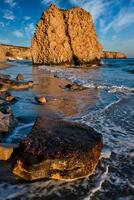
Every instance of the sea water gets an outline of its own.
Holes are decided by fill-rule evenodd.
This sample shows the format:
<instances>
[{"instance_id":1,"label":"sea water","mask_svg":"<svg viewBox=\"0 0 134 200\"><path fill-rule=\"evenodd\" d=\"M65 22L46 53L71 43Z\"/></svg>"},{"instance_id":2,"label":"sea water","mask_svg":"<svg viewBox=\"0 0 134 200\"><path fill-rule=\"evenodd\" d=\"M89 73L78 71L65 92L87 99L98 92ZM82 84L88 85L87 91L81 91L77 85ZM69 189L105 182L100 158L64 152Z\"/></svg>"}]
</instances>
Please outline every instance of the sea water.
<instances>
[{"instance_id":1,"label":"sea water","mask_svg":"<svg viewBox=\"0 0 134 200\"><path fill-rule=\"evenodd\" d=\"M30 131L34 123L37 116L49 112L55 113L62 118L68 120L86 124L92 127L103 135L104 146L97 169L91 177L87 177L69 183L61 181L47 180L42 180L34 182L24 182L20 181L16 178L11 177L0 179L0 200L7 199L33 199L76 200L91 200L89 199L98 200L133 200L134 198L134 59L106 59L102 61L102 65L88 68L83 68L70 66L69 68L54 66L56 67L43 66L33 67L30 61L24 61L14 62L12 67L1 70L1 73L10 74L14 80L18 73L22 73L26 80L34 80L34 86L32 89L21 91L12 91L12 95L16 96L19 100L14 104L12 105L12 109L19 122L15 130L10 133L5 137L4 141L10 143L19 143ZM84 90L78 91L71 91L65 90L60 87L66 80L76 83L84 87ZM34 97L40 94L46 96L48 101L47 105L43 106L36 104Z\"/></svg>"}]
</instances>

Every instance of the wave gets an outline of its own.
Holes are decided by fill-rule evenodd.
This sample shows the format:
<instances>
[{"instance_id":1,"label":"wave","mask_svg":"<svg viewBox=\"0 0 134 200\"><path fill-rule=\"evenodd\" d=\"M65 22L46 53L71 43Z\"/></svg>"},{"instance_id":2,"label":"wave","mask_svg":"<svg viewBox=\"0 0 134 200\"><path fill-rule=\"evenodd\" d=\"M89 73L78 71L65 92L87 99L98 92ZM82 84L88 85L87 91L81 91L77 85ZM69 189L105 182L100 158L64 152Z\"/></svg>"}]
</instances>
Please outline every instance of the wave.
<instances>
[{"instance_id":1,"label":"wave","mask_svg":"<svg viewBox=\"0 0 134 200\"><path fill-rule=\"evenodd\" d=\"M121 92L125 93L128 92L126 93L130 92L128 93L134 93L134 87L130 88L132 87L128 87L121 85L122 86L111 85L113 86L103 85L99 85L92 83L91 84L89 83L82 85L87 88L92 88L99 89L108 90L108 92L113 93L117 92Z\"/></svg>"},{"instance_id":2,"label":"wave","mask_svg":"<svg viewBox=\"0 0 134 200\"><path fill-rule=\"evenodd\" d=\"M39 68L45 70L45 72L49 74L53 74L54 76L58 78L62 78L70 81L84 87L85 88L91 88L103 90L107 90L110 93L118 93L116 92L123 93L134 93L134 87L128 87L124 85L119 86L117 85L110 85L103 83L103 79L102 81L97 80L93 80L93 79L92 75L90 79L89 80L90 73L83 72L83 69L65 68L53 67L52 68L47 66L39 66ZM98 82L100 83L97 83Z\"/></svg>"}]
</instances>

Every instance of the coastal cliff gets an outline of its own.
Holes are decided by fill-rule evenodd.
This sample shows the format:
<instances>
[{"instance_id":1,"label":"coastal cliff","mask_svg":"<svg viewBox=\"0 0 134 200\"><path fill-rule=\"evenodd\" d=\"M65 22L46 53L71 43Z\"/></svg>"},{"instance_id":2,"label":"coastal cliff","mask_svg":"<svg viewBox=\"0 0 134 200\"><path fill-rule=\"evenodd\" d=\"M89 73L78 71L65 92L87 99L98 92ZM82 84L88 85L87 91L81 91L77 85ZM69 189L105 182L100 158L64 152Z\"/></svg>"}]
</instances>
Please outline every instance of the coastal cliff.
<instances>
[{"instance_id":1,"label":"coastal cliff","mask_svg":"<svg viewBox=\"0 0 134 200\"><path fill-rule=\"evenodd\" d=\"M110 58L119 59L117 58L122 59L127 58L127 57L124 53L120 52L115 52L107 51L103 51L102 54L102 56L100 57L105 58Z\"/></svg>"},{"instance_id":2,"label":"coastal cliff","mask_svg":"<svg viewBox=\"0 0 134 200\"><path fill-rule=\"evenodd\" d=\"M60 10L56 5L52 4L48 10L43 13L41 18L38 23L32 41L31 49L32 59L34 64L49 64L47 65L56 64L98 64L102 52L102 48L98 40L94 26L91 14L87 12L81 8L73 8L69 10Z\"/></svg>"},{"instance_id":3,"label":"coastal cliff","mask_svg":"<svg viewBox=\"0 0 134 200\"><path fill-rule=\"evenodd\" d=\"M10 59L10 58L15 59L21 60L24 59L31 59L31 54L30 49L29 47L25 47L10 45L0 44L0 61Z\"/></svg>"},{"instance_id":4,"label":"coastal cliff","mask_svg":"<svg viewBox=\"0 0 134 200\"><path fill-rule=\"evenodd\" d=\"M0 44L0 61L4 61L6 59L4 50L2 46Z\"/></svg>"}]
</instances>

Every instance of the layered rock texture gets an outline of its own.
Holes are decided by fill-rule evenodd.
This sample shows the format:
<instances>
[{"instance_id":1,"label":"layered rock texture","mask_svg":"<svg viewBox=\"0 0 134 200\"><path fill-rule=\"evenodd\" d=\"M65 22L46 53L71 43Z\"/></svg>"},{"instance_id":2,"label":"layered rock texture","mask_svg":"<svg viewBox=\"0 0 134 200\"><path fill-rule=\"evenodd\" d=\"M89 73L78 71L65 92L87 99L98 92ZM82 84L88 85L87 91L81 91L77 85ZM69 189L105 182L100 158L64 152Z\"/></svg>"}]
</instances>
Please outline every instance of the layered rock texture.
<instances>
[{"instance_id":1,"label":"layered rock texture","mask_svg":"<svg viewBox=\"0 0 134 200\"><path fill-rule=\"evenodd\" d=\"M29 135L25 140L21 142L20 147L16 151L17 156L13 168L13 173L18 176L24 179L29 180L34 180L42 178L62 179L67 180L71 180L82 177L87 175L91 175L94 171L98 162L103 144L101 135L88 126L75 123L44 118L38 118L33 129Z\"/></svg>"},{"instance_id":2,"label":"layered rock texture","mask_svg":"<svg viewBox=\"0 0 134 200\"><path fill-rule=\"evenodd\" d=\"M37 25L34 36L33 36L31 49L32 59L34 64L64 64L64 63L68 64L72 63L77 64L84 64L91 63L89 64L98 63L102 52L102 48L98 40L93 23L92 16L87 12L81 8L73 8L69 10L61 10L52 4L48 10L42 14L41 18Z\"/></svg>"},{"instance_id":3,"label":"layered rock texture","mask_svg":"<svg viewBox=\"0 0 134 200\"><path fill-rule=\"evenodd\" d=\"M28 47L15 46L11 45L2 45L1 43L0 48L0 61L5 60L11 58L20 60L23 59L31 59L31 55L30 48Z\"/></svg>"},{"instance_id":4,"label":"layered rock texture","mask_svg":"<svg viewBox=\"0 0 134 200\"><path fill-rule=\"evenodd\" d=\"M120 52L115 52L107 51L103 51L102 54L102 56L100 57L105 58L110 58L119 59L117 58L122 59L127 58L127 57L124 53Z\"/></svg>"}]
</instances>

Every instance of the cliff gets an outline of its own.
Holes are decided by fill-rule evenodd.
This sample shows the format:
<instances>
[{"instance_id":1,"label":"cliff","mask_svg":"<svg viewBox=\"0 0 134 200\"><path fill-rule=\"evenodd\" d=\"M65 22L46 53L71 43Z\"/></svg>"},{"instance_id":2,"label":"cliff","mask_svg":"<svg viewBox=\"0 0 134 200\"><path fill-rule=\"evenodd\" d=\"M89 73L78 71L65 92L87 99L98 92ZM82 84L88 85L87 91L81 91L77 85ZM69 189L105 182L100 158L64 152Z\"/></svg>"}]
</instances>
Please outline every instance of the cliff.
<instances>
[{"instance_id":1,"label":"cliff","mask_svg":"<svg viewBox=\"0 0 134 200\"><path fill-rule=\"evenodd\" d=\"M0 46L0 61L4 61L6 59L4 50L2 46Z\"/></svg>"},{"instance_id":2,"label":"cliff","mask_svg":"<svg viewBox=\"0 0 134 200\"><path fill-rule=\"evenodd\" d=\"M32 59L34 64L49 64L47 65L54 64L91 64L98 63L101 56L102 48L98 40L94 26L91 14L87 12L81 8L73 8L69 10L61 10L55 6L57 5L52 4L48 10L42 14L42 16L37 25L32 41L31 49Z\"/></svg>"},{"instance_id":3,"label":"cliff","mask_svg":"<svg viewBox=\"0 0 134 200\"><path fill-rule=\"evenodd\" d=\"M18 59L31 59L31 57L30 48L28 47L24 47L11 45L7 45L1 44L0 47L0 60L1 62L3 56L3 60L5 60L9 58Z\"/></svg>"},{"instance_id":4,"label":"cliff","mask_svg":"<svg viewBox=\"0 0 134 200\"><path fill-rule=\"evenodd\" d=\"M102 54L102 56L100 57L105 58L110 58L119 59L117 58L123 59L128 57L123 53L119 52L103 51Z\"/></svg>"}]
</instances>

